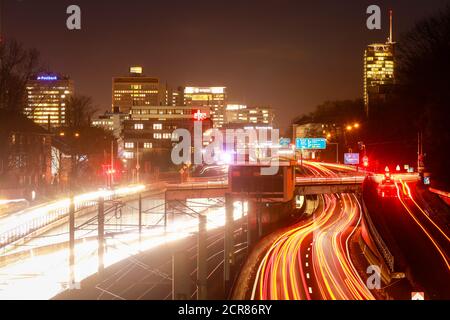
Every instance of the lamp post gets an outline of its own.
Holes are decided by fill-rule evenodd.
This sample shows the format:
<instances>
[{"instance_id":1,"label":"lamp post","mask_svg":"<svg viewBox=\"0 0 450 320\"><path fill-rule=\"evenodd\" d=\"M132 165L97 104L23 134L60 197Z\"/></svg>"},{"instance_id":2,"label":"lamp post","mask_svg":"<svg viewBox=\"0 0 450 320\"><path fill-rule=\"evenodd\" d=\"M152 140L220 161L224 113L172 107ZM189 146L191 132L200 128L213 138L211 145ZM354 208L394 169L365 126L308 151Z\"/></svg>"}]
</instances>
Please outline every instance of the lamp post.
<instances>
[{"instance_id":1,"label":"lamp post","mask_svg":"<svg viewBox=\"0 0 450 320\"><path fill-rule=\"evenodd\" d=\"M351 131L355 129L359 129L360 128L360 124L356 122L357 123L355 123L351 125L344 125L344 146L347 146L348 144L347 137L346 133ZM339 163L339 142L329 142L329 141L332 137L331 131L326 134L327 143L331 145L336 145L336 163ZM322 132L325 133L325 132L326 131Z\"/></svg>"},{"instance_id":2,"label":"lamp post","mask_svg":"<svg viewBox=\"0 0 450 320\"><path fill-rule=\"evenodd\" d=\"M139 153L139 141L137 141L136 144L136 178L138 185L140 181L140 170Z\"/></svg>"},{"instance_id":3,"label":"lamp post","mask_svg":"<svg viewBox=\"0 0 450 320\"><path fill-rule=\"evenodd\" d=\"M360 124L358 123L353 123L355 124L351 124L345 125L344 136L344 141L346 146L348 146L347 136L346 134L347 132L351 132L355 129L359 129L360 128Z\"/></svg>"}]
</instances>

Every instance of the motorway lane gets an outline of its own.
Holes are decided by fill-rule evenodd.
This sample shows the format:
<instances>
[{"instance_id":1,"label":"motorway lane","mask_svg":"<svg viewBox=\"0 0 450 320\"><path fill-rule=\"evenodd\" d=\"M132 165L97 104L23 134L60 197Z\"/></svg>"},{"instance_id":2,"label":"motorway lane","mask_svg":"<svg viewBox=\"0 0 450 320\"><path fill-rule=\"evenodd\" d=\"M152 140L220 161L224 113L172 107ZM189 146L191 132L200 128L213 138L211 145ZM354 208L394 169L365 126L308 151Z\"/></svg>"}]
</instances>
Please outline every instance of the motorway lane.
<instances>
[{"instance_id":1,"label":"motorway lane","mask_svg":"<svg viewBox=\"0 0 450 320\"><path fill-rule=\"evenodd\" d=\"M377 195L376 188L377 184L369 181L364 188L364 198L373 222L395 259L395 271L400 272L405 272L411 284L413 291L425 291L425 299L450 299L450 280L449 257L450 250L448 237L437 224L432 221L414 198L415 181L406 182L400 179L396 179L397 197L393 198L381 198ZM405 296L400 299L410 299L410 296Z\"/></svg>"},{"instance_id":2,"label":"motorway lane","mask_svg":"<svg viewBox=\"0 0 450 320\"><path fill-rule=\"evenodd\" d=\"M426 255L422 257L421 253L414 257L410 257L410 261L415 261L411 266L413 277L430 293L430 297L439 299L443 298L447 299L450 298L450 238L443 228L436 223L420 205L414 196L415 183L410 183L400 180L396 185L398 198L404 210L402 216L412 226L416 226L416 236L410 234L411 238L416 238L417 240L413 242L414 248ZM420 238L420 244L416 242Z\"/></svg>"},{"instance_id":3,"label":"motorway lane","mask_svg":"<svg viewBox=\"0 0 450 320\"><path fill-rule=\"evenodd\" d=\"M361 208L357 199L354 195L346 194L323 196L321 209L311 218L301 222L282 234L273 243L260 263L253 288L252 299L342 299L374 299L353 265L349 252L349 241L359 225L361 218ZM316 176L335 176L334 172L320 164L314 163L304 163Z\"/></svg>"}]
</instances>

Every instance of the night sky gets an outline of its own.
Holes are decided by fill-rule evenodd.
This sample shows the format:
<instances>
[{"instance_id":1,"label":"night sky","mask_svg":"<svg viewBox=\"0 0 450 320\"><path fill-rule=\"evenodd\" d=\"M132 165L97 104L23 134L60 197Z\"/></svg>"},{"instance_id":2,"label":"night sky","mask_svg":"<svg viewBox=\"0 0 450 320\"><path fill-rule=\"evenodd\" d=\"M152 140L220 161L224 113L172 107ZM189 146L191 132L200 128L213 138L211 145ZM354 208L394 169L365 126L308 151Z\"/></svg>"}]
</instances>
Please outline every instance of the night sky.
<instances>
[{"instance_id":1,"label":"night sky","mask_svg":"<svg viewBox=\"0 0 450 320\"><path fill-rule=\"evenodd\" d=\"M388 8L394 9L395 40L419 19L431 14L449 2L444 0L361 1L340 0L290 1L259 1L125 0L5 0L4 35L18 39L28 47L35 47L42 53L42 59L51 70L68 75L74 79L77 93L92 96L98 108L102 110L111 109L111 77L127 74L129 65L143 65L145 75L158 77L172 85L207 85L228 86L230 102L269 105L275 108L278 125L285 127L294 116L310 111L325 100L362 97L362 57L365 46L372 42L385 41L388 35ZM379 4L383 12L382 31L371 31L366 28L366 7L371 4ZM80 5L82 12L82 31L69 31L66 27L66 7L72 4Z\"/></svg>"}]
</instances>

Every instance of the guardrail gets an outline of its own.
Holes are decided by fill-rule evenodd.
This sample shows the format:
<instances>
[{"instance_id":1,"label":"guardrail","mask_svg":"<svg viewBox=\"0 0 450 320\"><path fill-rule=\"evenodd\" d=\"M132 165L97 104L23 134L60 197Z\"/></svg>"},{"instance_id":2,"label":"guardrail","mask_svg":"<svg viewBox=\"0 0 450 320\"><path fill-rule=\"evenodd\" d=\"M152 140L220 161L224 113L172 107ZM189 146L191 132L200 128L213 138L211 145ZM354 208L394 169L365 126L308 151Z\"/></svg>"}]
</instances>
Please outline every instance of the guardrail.
<instances>
[{"instance_id":1,"label":"guardrail","mask_svg":"<svg viewBox=\"0 0 450 320\"><path fill-rule=\"evenodd\" d=\"M394 257L389 250L387 246L378 232L372 221L370 217L370 215L363 198L362 199L362 205L363 211L367 225L368 225L369 231L372 236L374 239L377 247L381 253L385 261L391 272L394 272Z\"/></svg>"},{"instance_id":2,"label":"guardrail","mask_svg":"<svg viewBox=\"0 0 450 320\"><path fill-rule=\"evenodd\" d=\"M167 183L166 186L167 190L173 189L177 190L184 189L188 190L199 189L215 189L228 188L228 181L224 180L225 181L217 181L195 182L189 182L177 184L171 184Z\"/></svg>"},{"instance_id":3,"label":"guardrail","mask_svg":"<svg viewBox=\"0 0 450 320\"><path fill-rule=\"evenodd\" d=\"M433 188L431 188L430 186L429 191L438 195L441 196L448 198L450 198L450 192L448 192L440 190Z\"/></svg>"},{"instance_id":4,"label":"guardrail","mask_svg":"<svg viewBox=\"0 0 450 320\"><path fill-rule=\"evenodd\" d=\"M296 177L295 182L296 180L296 184L361 184L364 180L365 176L352 176L350 177L339 177L335 178L323 177Z\"/></svg>"}]
</instances>

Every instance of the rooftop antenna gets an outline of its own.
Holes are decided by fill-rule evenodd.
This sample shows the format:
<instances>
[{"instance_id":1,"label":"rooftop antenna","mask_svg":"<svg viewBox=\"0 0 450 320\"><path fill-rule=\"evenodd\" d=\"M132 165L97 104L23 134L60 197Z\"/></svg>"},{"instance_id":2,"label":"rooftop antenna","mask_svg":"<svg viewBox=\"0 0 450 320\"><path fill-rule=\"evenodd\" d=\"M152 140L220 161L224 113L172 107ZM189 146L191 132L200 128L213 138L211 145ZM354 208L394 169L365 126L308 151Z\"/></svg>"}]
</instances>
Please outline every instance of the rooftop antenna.
<instances>
[{"instance_id":1,"label":"rooftop antenna","mask_svg":"<svg viewBox=\"0 0 450 320\"><path fill-rule=\"evenodd\" d=\"M393 11L391 10L389 10L390 22L390 30L388 42L389 44L393 44L394 43L393 40Z\"/></svg>"}]
</instances>

